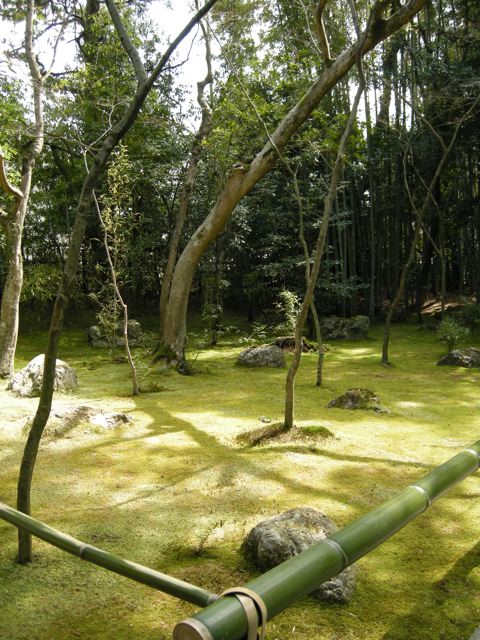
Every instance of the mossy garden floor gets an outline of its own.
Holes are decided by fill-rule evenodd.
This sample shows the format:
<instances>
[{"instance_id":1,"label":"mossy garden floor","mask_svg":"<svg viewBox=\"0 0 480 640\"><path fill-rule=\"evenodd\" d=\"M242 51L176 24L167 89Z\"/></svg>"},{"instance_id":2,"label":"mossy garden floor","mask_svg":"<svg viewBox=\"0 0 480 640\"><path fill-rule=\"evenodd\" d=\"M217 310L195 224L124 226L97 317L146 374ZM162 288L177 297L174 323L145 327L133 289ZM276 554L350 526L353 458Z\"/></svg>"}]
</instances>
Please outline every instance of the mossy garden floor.
<instances>
[{"instance_id":1,"label":"mossy garden floor","mask_svg":"<svg viewBox=\"0 0 480 640\"><path fill-rule=\"evenodd\" d=\"M126 411L134 417L134 427L108 433L81 432L42 445L36 469L32 499L33 516L84 541L217 592L246 583L255 574L237 552L244 534L260 519L300 505L321 509L342 526L378 505L480 437L480 371L434 366L443 350L434 333L412 326L394 326L391 355L395 368L387 369L379 365L382 327L374 328L368 341L333 343L326 357L324 387L314 387L315 354L304 354L296 388L297 426L324 426L334 433L334 438L301 437L291 440L280 439L255 448L243 448L234 440L239 433L261 427L261 415L278 422L282 418L285 370L244 370L233 366L240 347L227 340L215 349L201 350L196 361L197 374L186 378L171 372L152 375L164 390L131 398L127 364L113 364L107 353L88 348L83 331L64 334L59 356L77 369L80 387L76 396L57 396L56 405L88 404L106 410ZM349 606L323 605L311 599L301 601L268 624L268 640L435 640L466 640L480 622L480 475L472 476L437 502L432 508L360 562L355 596ZM0 639L5 640L168 640L175 624L195 611L195 607L76 559L35 539L35 562L30 566L15 565L16 529L0 520ZM0 501L15 505L16 479L24 441L22 426L36 408L36 399L18 399L0 390ZM325 408L330 399L357 385L375 390L389 414ZM33 333L20 339L17 370L44 349L45 333Z\"/></svg>"}]
</instances>

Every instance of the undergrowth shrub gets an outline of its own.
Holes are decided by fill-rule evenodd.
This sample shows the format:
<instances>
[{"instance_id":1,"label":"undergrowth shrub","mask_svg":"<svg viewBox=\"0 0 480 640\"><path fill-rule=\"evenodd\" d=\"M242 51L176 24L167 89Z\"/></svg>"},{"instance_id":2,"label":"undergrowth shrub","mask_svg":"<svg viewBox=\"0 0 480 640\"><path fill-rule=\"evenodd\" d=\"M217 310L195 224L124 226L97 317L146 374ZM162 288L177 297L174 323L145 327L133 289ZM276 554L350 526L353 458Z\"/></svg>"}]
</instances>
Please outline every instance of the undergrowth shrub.
<instances>
[{"instance_id":1,"label":"undergrowth shrub","mask_svg":"<svg viewBox=\"0 0 480 640\"><path fill-rule=\"evenodd\" d=\"M458 345L469 337L470 333L469 329L464 326L450 316L446 316L441 322L437 330L438 335L440 340L446 344L449 352L456 348Z\"/></svg>"},{"instance_id":2,"label":"undergrowth shrub","mask_svg":"<svg viewBox=\"0 0 480 640\"><path fill-rule=\"evenodd\" d=\"M462 321L470 330L474 335L480 328L480 304L471 303L462 307L460 314Z\"/></svg>"}]
</instances>

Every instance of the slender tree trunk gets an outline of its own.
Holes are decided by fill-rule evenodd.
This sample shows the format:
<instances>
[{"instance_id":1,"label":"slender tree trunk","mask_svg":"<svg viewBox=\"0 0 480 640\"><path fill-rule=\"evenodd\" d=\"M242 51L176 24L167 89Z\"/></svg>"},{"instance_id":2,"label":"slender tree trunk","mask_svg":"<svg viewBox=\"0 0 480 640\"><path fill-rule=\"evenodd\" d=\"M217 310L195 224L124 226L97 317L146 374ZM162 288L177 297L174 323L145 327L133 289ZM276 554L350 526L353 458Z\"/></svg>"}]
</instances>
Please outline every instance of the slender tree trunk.
<instances>
[{"instance_id":1,"label":"slender tree trunk","mask_svg":"<svg viewBox=\"0 0 480 640\"><path fill-rule=\"evenodd\" d=\"M322 386L323 378L323 370L325 350L323 343L320 324L317 311L313 299L310 308L314 323L316 338L318 353L317 363L316 380L316 386Z\"/></svg>"},{"instance_id":2,"label":"slender tree trunk","mask_svg":"<svg viewBox=\"0 0 480 640\"><path fill-rule=\"evenodd\" d=\"M103 231L103 241L108 263L114 291L114 295L122 310L123 320L123 334L125 351L131 372L132 384L132 396L139 396L139 388L136 367L131 353L128 335L128 307L124 300L120 290L117 277L117 273L110 249L108 233L95 192L93 191L92 195L101 227ZM114 333L113 344L114 349L116 345L116 337Z\"/></svg>"},{"instance_id":3,"label":"slender tree trunk","mask_svg":"<svg viewBox=\"0 0 480 640\"><path fill-rule=\"evenodd\" d=\"M51 410L58 344L63 324L64 316L75 281L79 257L90 210L93 191L114 148L133 125L153 85L178 45L213 6L217 0L210 0L200 9L168 47L148 78L138 55L127 35L116 9L111 0L107 0L107 5L123 46L130 58L138 80L137 90L120 121L111 129L98 152L85 179L77 207L63 274L51 318L40 399L27 440L22 459L17 489L17 509L27 514L31 512L31 487L36 459L41 438ZM18 562L23 563L31 562L32 557L32 542L30 533L20 529L19 536Z\"/></svg>"},{"instance_id":4,"label":"slender tree trunk","mask_svg":"<svg viewBox=\"0 0 480 640\"><path fill-rule=\"evenodd\" d=\"M30 76L33 92L33 102L35 123L34 128L34 140L29 146L23 158L21 188L23 198L18 206L13 208L5 221L6 235L7 273L0 314L0 378L8 377L13 373L15 352L18 336L20 301L23 279L22 241L24 224L31 188L33 168L42 151L44 142L44 118L43 113L44 91L44 84L50 72L42 73L33 50L33 31L34 9L33 0L28 0L27 9L24 46L26 58L29 66Z\"/></svg>"},{"instance_id":5,"label":"slender tree trunk","mask_svg":"<svg viewBox=\"0 0 480 640\"><path fill-rule=\"evenodd\" d=\"M392 320L394 314L400 303L404 300L406 280L411 266L415 258L421 227L420 221L418 221L415 230L408 257L401 274L398 288L395 296L391 304L385 321L382 351L382 365L390 365L388 358L388 352L391 328Z\"/></svg>"},{"instance_id":6,"label":"slender tree trunk","mask_svg":"<svg viewBox=\"0 0 480 640\"><path fill-rule=\"evenodd\" d=\"M22 185L21 192L16 192L16 202L10 213L2 217L2 226L5 237L5 260L7 267L6 278L2 298L0 316L0 378L10 377L13 372L14 360L18 335L20 298L23 280L23 261L21 248L23 227L31 181L32 167L31 163L27 163L22 178Z\"/></svg>"},{"instance_id":7,"label":"slender tree trunk","mask_svg":"<svg viewBox=\"0 0 480 640\"><path fill-rule=\"evenodd\" d=\"M364 97L365 108L367 145L368 156L367 160L369 195L369 205L368 212L369 234L370 280L369 293L368 314L371 320L374 320L375 310L376 289L375 276L376 251L375 249L375 211L376 195L374 187L373 173L374 171L373 164L372 129L371 124L370 105L368 97L368 92L365 92ZM390 95L385 88L382 98L381 117L386 118L386 123L388 126L388 112L390 101Z\"/></svg>"},{"instance_id":8,"label":"slender tree trunk","mask_svg":"<svg viewBox=\"0 0 480 640\"><path fill-rule=\"evenodd\" d=\"M167 262L165 268L161 290L160 301L160 335L162 335L166 313L181 234L187 217L187 213L204 143L211 131L212 125L212 111L205 97L205 88L213 81L211 62L210 35L207 27L202 26L205 42L206 54L207 74L203 80L197 83L197 101L201 108L201 123L193 142L186 172L182 187L178 210L176 215L174 228L170 237Z\"/></svg>"},{"instance_id":9,"label":"slender tree trunk","mask_svg":"<svg viewBox=\"0 0 480 640\"><path fill-rule=\"evenodd\" d=\"M347 143L353 128L359 101L364 88L364 82L360 82L351 110L348 120L339 145L336 159L331 178L328 192L325 199L323 215L316 244L314 258L305 294L295 328L295 349L292 361L287 373L285 399L284 427L288 430L293 428L294 424L295 394L295 378L301 361L303 331L308 312L313 300L313 295L320 269L332 209L337 196L337 187L343 168Z\"/></svg>"}]
</instances>

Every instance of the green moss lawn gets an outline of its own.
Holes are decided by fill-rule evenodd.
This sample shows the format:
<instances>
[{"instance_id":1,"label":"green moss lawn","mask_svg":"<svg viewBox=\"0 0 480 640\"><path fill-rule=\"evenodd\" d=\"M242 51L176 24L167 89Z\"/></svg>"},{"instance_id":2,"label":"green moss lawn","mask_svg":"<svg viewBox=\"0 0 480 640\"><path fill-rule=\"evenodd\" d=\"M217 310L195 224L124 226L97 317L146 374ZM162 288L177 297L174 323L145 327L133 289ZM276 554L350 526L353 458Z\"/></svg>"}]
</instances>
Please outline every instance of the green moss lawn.
<instances>
[{"instance_id":1,"label":"green moss lawn","mask_svg":"<svg viewBox=\"0 0 480 640\"><path fill-rule=\"evenodd\" d=\"M369 341L333 343L326 357L324 387L314 387L315 354L304 355L297 383L297 426L326 426L336 437L326 438L310 433L248 449L235 441L240 433L261 427L261 415L278 422L282 417L285 370L244 370L233 366L240 348L233 338L222 340L218 348L200 351L195 362L196 374L186 378L171 372L150 376L162 389L133 399L129 394L128 365L113 363L106 352L88 348L83 332L69 331L63 337L59 356L77 369L80 387L76 396L58 396L56 406L82 404L131 413L135 426L107 433L81 432L42 444L34 478L33 515L50 525L97 546L218 592L245 583L256 574L237 553L244 534L261 519L299 505L321 509L342 526L384 501L480 437L480 371L434 366L444 349L432 331L421 332L413 325L393 327L391 358L396 365L392 370L380 366L381 328L373 328ZM349 606L327 606L307 598L268 623L268 640L404 640L466 640L480 622L480 475L468 478L385 544L360 561L356 593ZM34 563L30 566L15 565L16 529L0 520L0 638L6 640L168 640L176 622L195 612L195 607L76 559L36 539ZM17 399L2 388L0 395L0 501L15 506L16 478L24 442L23 423L35 410L37 399ZM356 385L375 390L389 414L325 408L333 397ZM45 333L23 335L17 358L17 370L44 349Z\"/></svg>"}]
</instances>

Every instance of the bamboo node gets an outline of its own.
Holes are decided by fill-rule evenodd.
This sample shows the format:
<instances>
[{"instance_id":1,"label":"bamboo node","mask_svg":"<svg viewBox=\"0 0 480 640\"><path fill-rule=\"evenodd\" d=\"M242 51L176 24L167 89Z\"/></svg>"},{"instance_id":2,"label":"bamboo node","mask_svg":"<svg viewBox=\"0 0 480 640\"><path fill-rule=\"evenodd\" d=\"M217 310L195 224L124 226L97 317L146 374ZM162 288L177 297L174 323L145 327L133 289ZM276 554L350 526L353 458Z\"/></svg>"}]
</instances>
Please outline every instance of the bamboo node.
<instances>
[{"instance_id":1,"label":"bamboo node","mask_svg":"<svg viewBox=\"0 0 480 640\"><path fill-rule=\"evenodd\" d=\"M349 566L350 562L348 557L344 550L338 542L330 538L325 538L323 541L324 543L329 545L330 546L338 552L339 552L343 560L343 564L342 571Z\"/></svg>"},{"instance_id":2,"label":"bamboo node","mask_svg":"<svg viewBox=\"0 0 480 640\"><path fill-rule=\"evenodd\" d=\"M409 488L416 490L421 493L425 497L426 501L426 505L425 510L428 509L431 505L432 501L427 491L422 487L418 485L414 484L410 485L409 484Z\"/></svg>"},{"instance_id":3,"label":"bamboo node","mask_svg":"<svg viewBox=\"0 0 480 640\"><path fill-rule=\"evenodd\" d=\"M466 452L474 454L474 455L477 459L478 467L476 468L480 468L480 453L473 449L468 448L470 449L465 449Z\"/></svg>"}]
</instances>

